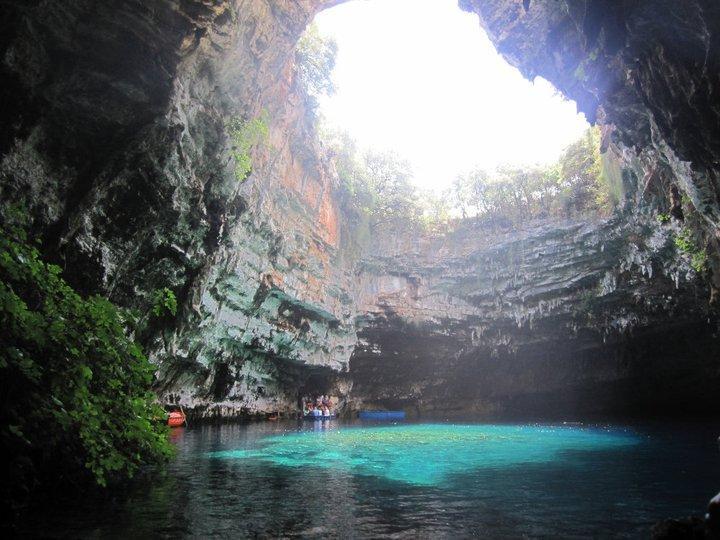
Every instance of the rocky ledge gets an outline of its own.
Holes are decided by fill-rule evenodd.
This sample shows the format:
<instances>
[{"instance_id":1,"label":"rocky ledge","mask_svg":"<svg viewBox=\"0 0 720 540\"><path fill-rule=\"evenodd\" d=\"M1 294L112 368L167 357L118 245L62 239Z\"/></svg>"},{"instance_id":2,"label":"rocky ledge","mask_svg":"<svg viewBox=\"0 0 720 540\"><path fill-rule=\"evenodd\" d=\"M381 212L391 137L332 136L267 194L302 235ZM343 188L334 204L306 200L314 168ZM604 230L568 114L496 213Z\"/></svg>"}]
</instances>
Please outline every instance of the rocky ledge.
<instances>
[{"instance_id":1,"label":"rocky ledge","mask_svg":"<svg viewBox=\"0 0 720 540\"><path fill-rule=\"evenodd\" d=\"M518 231L493 233L471 223L444 237L422 239L363 261L364 294L358 321L360 343L349 361L355 406L405 407L423 414L550 416L578 419L592 415L696 412L710 406L718 383L716 318L707 306L707 286L673 245L678 224L659 225L656 219L636 213L598 220L536 222Z\"/></svg>"},{"instance_id":2,"label":"rocky ledge","mask_svg":"<svg viewBox=\"0 0 720 540\"><path fill-rule=\"evenodd\" d=\"M604 129L604 147L620 156L630 195L627 205L615 218L535 223L514 231L491 231L469 223L442 237L376 237L370 246L357 242L339 200L336 174L314 131L311 108L295 77L293 46L313 15L336 0L162 0L149 5L133 0L94 4L79 0L36 2L9 0L0 5L1 94L0 183L3 203L26 206L45 255L60 264L73 285L85 293L102 293L119 304L148 314L155 291L169 288L178 296L179 312L140 337L158 367L157 389L163 398L193 406L199 416L232 416L294 409L299 393L332 390L349 406L403 406L423 412L586 413L699 410L707 404L718 377L715 315L707 303L718 288L718 171L720 113L717 108L719 7L711 0L620 0L610 11L601 0L461 0L461 7L476 12L499 51L528 77L545 76ZM709 256L710 275L697 276L671 242L679 224L659 225L653 215L668 206L667 193L674 184L700 214ZM252 169L246 180L235 174L229 122L266 119L267 139L250 150Z\"/></svg>"}]
</instances>

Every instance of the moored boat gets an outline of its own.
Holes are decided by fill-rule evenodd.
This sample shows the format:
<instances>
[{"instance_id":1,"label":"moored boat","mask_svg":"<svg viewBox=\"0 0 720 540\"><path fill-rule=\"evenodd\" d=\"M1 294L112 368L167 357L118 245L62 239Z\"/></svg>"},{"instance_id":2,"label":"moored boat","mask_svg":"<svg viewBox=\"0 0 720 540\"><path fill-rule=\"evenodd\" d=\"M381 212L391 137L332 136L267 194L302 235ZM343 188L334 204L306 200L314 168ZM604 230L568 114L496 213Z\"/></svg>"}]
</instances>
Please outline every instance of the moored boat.
<instances>
[{"instance_id":1,"label":"moored boat","mask_svg":"<svg viewBox=\"0 0 720 540\"><path fill-rule=\"evenodd\" d=\"M358 413L358 417L363 420L401 420L405 419L405 412L401 410L368 410L366 411L361 411Z\"/></svg>"},{"instance_id":2,"label":"moored boat","mask_svg":"<svg viewBox=\"0 0 720 540\"><path fill-rule=\"evenodd\" d=\"M183 426L187 424L187 418L181 406L179 409L170 411L168 415L167 425L171 427L179 427Z\"/></svg>"},{"instance_id":3,"label":"moored boat","mask_svg":"<svg viewBox=\"0 0 720 540\"><path fill-rule=\"evenodd\" d=\"M334 419L338 416L335 414L325 416L323 415L304 415L303 418L304 420L313 421L318 421Z\"/></svg>"}]
</instances>

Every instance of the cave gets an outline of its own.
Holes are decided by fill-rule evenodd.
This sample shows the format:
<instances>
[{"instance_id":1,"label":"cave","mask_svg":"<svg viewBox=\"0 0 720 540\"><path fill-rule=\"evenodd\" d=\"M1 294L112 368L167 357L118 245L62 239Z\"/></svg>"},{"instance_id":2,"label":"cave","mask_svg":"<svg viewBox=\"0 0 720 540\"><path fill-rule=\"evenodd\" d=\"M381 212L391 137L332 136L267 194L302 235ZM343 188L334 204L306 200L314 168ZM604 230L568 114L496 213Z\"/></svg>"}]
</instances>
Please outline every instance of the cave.
<instances>
[{"instance_id":1,"label":"cave","mask_svg":"<svg viewBox=\"0 0 720 540\"><path fill-rule=\"evenodd\" d=\"M135 335L155 368L154 389L160 400L184 405L191 420L265 418L268 414L293 415L303 394L336 394L347 416L361 409L402 409L411 417L582 421L613 418L715 418L720 378L717 299L720 276L720 5L711 0L562 0L459 0L459 8L475 14L500 54L527 78L544 77L572 101L602 133L601 150L616 162L625 193L615 213L601 219L541 220L515 231L466 222L444 236L374 233L371 246L359 241L339 190L336 165L318 136L310 98L297 78L295 44L317 13L342 2L335 0L160 0L148 3L131 0L104 3L10 0L1 5L0 184L3 220L19 205L27 211L28 229L44 258L60 267L67 283L82 295L99 295L126 309L149 314L159 291L171 290L178 306ZM252 163L238 177L238 144L232 129L265 131L262 144L248 146ZM702 272L675 245L683 230L690 230L704 258Z\"/></svg>"}]
</instances>

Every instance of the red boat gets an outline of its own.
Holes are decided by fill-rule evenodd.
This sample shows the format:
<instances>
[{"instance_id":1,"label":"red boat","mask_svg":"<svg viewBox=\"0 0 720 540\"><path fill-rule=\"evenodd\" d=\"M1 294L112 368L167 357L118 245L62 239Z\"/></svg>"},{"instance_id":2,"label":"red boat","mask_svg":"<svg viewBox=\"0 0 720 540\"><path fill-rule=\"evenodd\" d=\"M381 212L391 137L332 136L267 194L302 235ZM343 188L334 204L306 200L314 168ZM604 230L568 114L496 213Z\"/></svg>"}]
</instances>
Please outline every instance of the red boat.
<instances>
[{"instance_id":1,"label":"red boat","mask_svg":"<svg viewBox=\"0 0 720 540\"><path fill-rule=\"evenodd\" d=\"M173 427L180 427L186 425L186 416L184 412L180 406L178 410L174 410L169 413L167 421L168 426Z\"/></svg>"}]
</instances>

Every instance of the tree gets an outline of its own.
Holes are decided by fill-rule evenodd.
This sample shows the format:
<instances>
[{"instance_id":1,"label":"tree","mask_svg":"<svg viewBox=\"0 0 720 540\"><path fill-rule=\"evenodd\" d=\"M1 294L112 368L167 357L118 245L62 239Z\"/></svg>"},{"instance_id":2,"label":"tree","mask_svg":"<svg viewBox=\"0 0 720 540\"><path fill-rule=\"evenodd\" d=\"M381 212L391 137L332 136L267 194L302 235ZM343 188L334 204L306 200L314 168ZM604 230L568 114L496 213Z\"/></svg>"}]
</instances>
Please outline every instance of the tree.
<instances>
[{"instance_id":1,"label":"tree","mask_svg":"<svg viewBox=\"0 0 720 540\"><path fill-rule=\"evenodd\" d=\"M344 209L357 217L368 215L374 203L374 196L368 180L368 172L363 160L359 155L356 142L352 138L347 131L339 130L330 130L323 127L320 131L321 139L334 163L339 182L340 201Z\"/></svg>"},{"instance_id":2,"label":"tree","mask_svg":"<svg viewBox=\"0 0 720 540\"><path fill-rule=\"evenodd\" d=\"M403 222L417 222L424 214L421 198L412 181L412 171L408 162L392 152L368 151L361 155L354 140L344 131L322 129L321 134L322 140L333 160L338 176L341 201L346 210L366 215L371 226L380 227Z\"/></svg>"},{"instance_id":3,"label":"tree","mask_svg":"<svg viewBox=\"0 0 720 540\"><path fill-rule=\"evenodd\" d=\"M364 157L364 162L367 172L368 183L373 197L373 203L370 211L371 223L374 227L390 224L398 224L402 222L416 222L422 217L422 210L420 206L416 190L411 181L412 173L409 163L393 152L368 152Z\"/></svg>"},{"instance_id":4,"label":"tree","mask_svg":"<svg viewBox=\"0 0 720 540\"><path fill-rule=\"evenodd\" d=\"M564 151L559 160L561 193L564 205L564 214L571 215L591 211L599 211L599 206L597 202L599 192L602 188L602 168L599 150L599 131L595 128L589 128L582 137L572 144Z\"/></svg>"},{"instance_id":5,"label":"tree","mask_svg":"<svg viewBox=\"0 0 720 540\"><path fill-rule=\"evenodd\" d=\"M439 195L430 190L424 190L419 193L419 201L422 212L422 218L423 226L430 232L442 232L446 230L450 221L450 207L446 195Z\"/></svg>"},{"instance_id":6,"label":"tree","mask_svg":"<svg viewBox=\"0 0 720 540\"><path fill-rule=\"evenodd\" d=\"M252 163L251 150L253 147L266 142L268 138L269 131L268 124L268 114L266 110L263 110L259 117L246 120L238 116L231 118L227 124L227 131L232 143L231 154L235 161L235 176L238 181L242 182L248 177L252 170Z\"/></svg>"},{"instance_id":7,"label":"tree","mask_svg":"<svg viewBox=\"0 0 720 540\"><path fill-rule=\"evenodd\" d=\"M477 215L487 211L488 204L487 195L489 176L485 170L479 168L472 171L468 176L469 201L475 208Z\"/></svg>"},{"instance_id":8,"label":"tree","mask_svg":"<svg viewBox=\"0 0 720 540\"><path fill-rule=\"evenodd\" d=\"M446 193L453 209L459 212L463 218L468 217L473 209L478 218L488 217L496 222L517 224L530 219L548 216L569 216L585 213L603 213L609 211L619 200L621 196L617 194L617 179L608 178L606 160L600 153L600 136L597 128L590 128L581 137L564 151L557 163L550 166L500 167L490 174L478 168L465 175L458 176Z\"/></svg>"},{"instance_id":9,"label":"tree","mask_svg":"<svg viewBox=\"0 0 720 540\"><path fill-rule=\"evenodd\" d=\"M0 434L5 464L1 495L5 509L22 507L37 486L63 485L63 490L89 482L102 486L131 477L144 465L164 460L171 452L163 420L164 414L150 390L153 379L154 367L127 333L128 314L100 296L82 297L64 281L60 267L44 262L35 244L27 235L25 228L11 219L0 224L0 396L4 405L1 413ZM163 309L176 310L174 294L168 288L162 292Z\"/></svg>"},{"instance_id":10,"label":"tree","mask_svg":"<svg viewBox=\"0 0 720 540\"><path fill-rule=\"evenodd\" d=\"M549 167L538 169L536 189L540 211L541 216L553 214L553 201L558 197L559 189L560 172L557 164Z\"/></svg>"},{"instance_id":11,"label":"tree","mask_svg":"<svg viewBox=\"0 0 720 540\"><path fill-rule=\"evenodd\" d=\"M315 103L318 96L323 95L332 95L336 89L332 80L332 71L335 65L337 52L337 44L333 39L321 35L316 24L312 22L299 39L296 50L296 69L300 80Z\"/></svg>"},{"instance_id":12,"label":"tree","mask_svg":"<svg viewBox=\"0 0 720 540\"><path fill-rule=\"evenodd\" d=\"M468 208L470 205L472 200L472 196L470 188L470 182L468 177L460 175L453 180L449 188L445 189L445 197L452 208L459 210L463 219L468 218Z\"/></svg>"}]
</instances>

